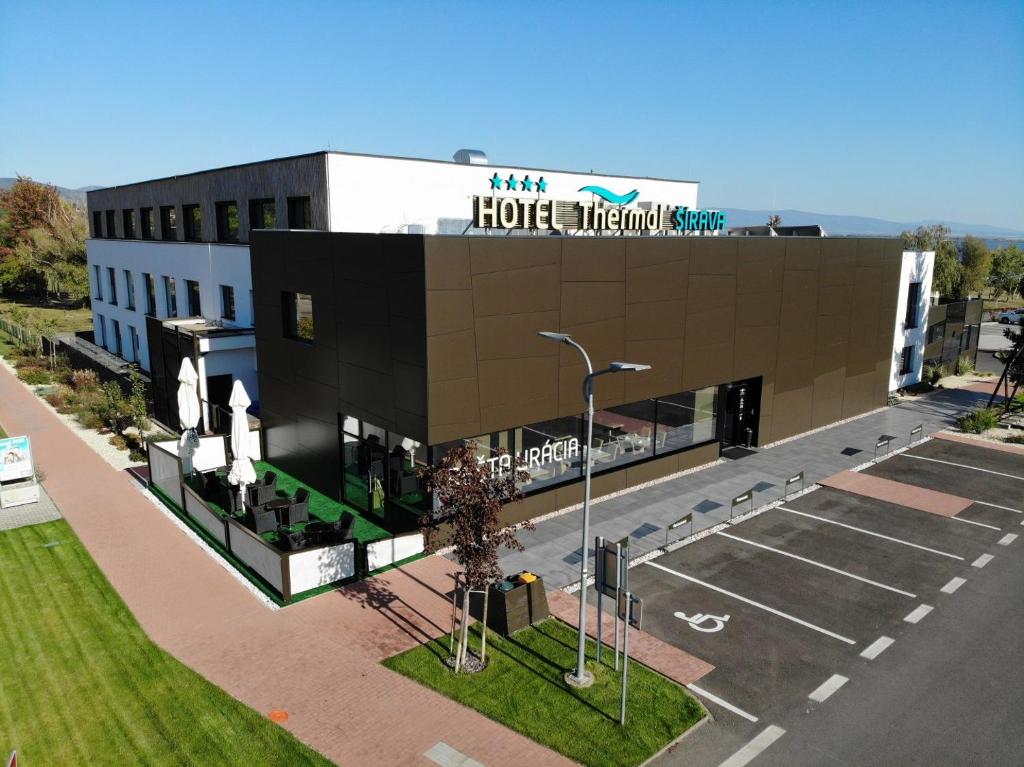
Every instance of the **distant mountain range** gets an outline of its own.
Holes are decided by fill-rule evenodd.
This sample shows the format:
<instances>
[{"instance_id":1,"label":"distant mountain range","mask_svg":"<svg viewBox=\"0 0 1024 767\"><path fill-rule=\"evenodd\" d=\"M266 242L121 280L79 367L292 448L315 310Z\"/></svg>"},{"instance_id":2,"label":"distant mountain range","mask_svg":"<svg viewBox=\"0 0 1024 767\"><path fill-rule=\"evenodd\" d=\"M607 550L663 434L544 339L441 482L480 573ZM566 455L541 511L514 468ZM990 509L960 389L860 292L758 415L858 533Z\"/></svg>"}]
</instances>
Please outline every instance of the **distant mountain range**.
<instances>
[{"instance_id":1,"label":"distant mountain range","mask_svg":"<svg viewBox=\"0 0 1024 767\"><path fill-rule=\"evenodd\" d=\"M86 205L86 193L92 190L102 188L101 186L88 186L76 189L71 189L58 186L57 188L62 197L72 203L84 208ZM16 182L17 178L0 177L0 190L5 189L11 186Z\"/></svg>"},{"instance_id":2,"label":"distant mountain range","mask_svg":"<svg viewBox=\"0 0 1024 767\"><path fill-rule=\"evenodd\" d=\"M995 226L936 220L928 220L912 222L899 222L867 217L826 214L787 209L773 212L781 217L783 225L805 225L818 224L830 235L853 235L898 236L901 232L935 224L944 224L950 228L952 236L974 235L986 239L1024 239L1024 231ZM728 227L765 225L773 211L724 208Z\"/></svg>"}]
</instances>

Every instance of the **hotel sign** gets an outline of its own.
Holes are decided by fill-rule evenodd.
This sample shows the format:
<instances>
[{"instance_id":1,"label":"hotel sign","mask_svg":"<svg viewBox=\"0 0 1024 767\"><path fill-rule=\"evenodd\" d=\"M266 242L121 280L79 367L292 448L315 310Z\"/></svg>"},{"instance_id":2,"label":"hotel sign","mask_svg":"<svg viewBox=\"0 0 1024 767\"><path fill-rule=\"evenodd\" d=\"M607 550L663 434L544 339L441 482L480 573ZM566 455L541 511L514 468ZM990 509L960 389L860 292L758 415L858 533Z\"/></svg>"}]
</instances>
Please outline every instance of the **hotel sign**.
<instances>
[{"instance_id":1,"label":"hotel sign","mask_svg":"<svg viewBox=\"0 0 1024 767\"><path fill-rule=\"evenodd\" d=\"M640 195L637 189L621 196L599 186L586 186L577 191L593 193L597 199L590 201L570 201L541 198L540 193L546 191L547 180L532 181L529 176L520 181L513 175L503 180L496 174L491 178L492 196L473 196L474 224L477 228L522 229L549 231L577 230L582 231L667 231L684 232L725 230L726 217L724 212L693 209L683 206L652 204L648 208L626 207ZM509 191L537 191L537 197L506 197L493 194L503 183Z\"/></svg>"}]
</instances>

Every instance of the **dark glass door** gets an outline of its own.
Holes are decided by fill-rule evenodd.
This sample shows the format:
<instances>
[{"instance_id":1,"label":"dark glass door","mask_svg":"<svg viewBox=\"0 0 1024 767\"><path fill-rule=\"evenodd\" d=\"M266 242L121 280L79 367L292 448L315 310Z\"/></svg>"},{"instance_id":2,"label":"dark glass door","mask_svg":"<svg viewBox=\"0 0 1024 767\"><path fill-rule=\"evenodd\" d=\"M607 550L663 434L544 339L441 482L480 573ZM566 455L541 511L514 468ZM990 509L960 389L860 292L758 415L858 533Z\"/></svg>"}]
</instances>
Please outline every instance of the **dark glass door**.
<instances>
[{"instance_id":1,"label":"dark glass door","mask_svg":"<svg viewBox=\"0 0 1024 767\"><path fill-rule=\"evenodd\" d=\"M720 398L722 404L720 441L726 446L756 446L758 441L758 413L761 391L761 377L724 385L724 391Z\"/></svg>"}]
</instances>

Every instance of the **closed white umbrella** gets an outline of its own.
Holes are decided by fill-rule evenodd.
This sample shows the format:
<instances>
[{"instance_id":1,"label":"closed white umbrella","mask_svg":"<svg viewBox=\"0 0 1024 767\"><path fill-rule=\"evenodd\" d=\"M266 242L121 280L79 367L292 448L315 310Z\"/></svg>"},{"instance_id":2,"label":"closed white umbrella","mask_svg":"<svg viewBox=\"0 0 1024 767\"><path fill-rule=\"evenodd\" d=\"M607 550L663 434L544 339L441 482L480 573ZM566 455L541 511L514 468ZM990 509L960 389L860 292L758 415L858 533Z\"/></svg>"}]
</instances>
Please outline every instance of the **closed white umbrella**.
<instances>
[{"instance_id":1,"label":"closed white umbrella","mask_svg":"<svg viewBox=\"0 0 1024 767\"><path fill-rule=\"evenodd\" d=\"M249 456L250 449L249 445L250 433L246 411L251 402L241 381L235 380L233 386L229 403L231 410L231 449L233 458L228 475L229 483L239 485L241 498L244 504L244 495L246 485L256 482L256 473Z\"/></svg>"},{"instance_id":2,"label":"closed white umbrella","mask_svg":"<svg viewBox=\"0 0 1024 767\"><path fill-rule=\"evenodd\" d=\"M192 458L199 445L199 439L196 430L200 417L200 405L197 390L198 377L190 359L186 357L182 360L178 377L179 385L177 393L178 414L182 432L179 444L184 473L190 475L193 471Z\"/></svg>"}]
</instances>

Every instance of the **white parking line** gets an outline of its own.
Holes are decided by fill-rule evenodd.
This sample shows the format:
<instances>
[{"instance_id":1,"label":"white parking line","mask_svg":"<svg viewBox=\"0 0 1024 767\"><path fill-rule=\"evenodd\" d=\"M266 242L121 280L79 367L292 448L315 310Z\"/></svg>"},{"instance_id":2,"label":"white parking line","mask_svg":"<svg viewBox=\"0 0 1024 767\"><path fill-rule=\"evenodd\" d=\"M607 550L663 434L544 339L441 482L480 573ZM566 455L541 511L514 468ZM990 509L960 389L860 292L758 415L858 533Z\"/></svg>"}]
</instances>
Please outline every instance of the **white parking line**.
<instances>
[{"instance_id":1,"label":"white parking line","mask_svg":"<svg viewBox=\"0 0 1024 767\"><path fill-rule=\"evenodd\" d=\"M860 657L870 660L874 659L890 646L896 641L886 636L880 636L877 640L867 647L864 651L860 653Z\"/></svg>"},{"instance_id":2,"label":"white parking line","mask_svg":"<svg viewBox=\"0 0 1024 767\"><path fill-rule=\"evenodd\" d=\"M997 531L1001 531L1001 528L996 526L984 523L977 522L972 520L965 519L955 516L953 516L948 518L955 521L956 521L990 529Z\"/></svg>"},{"instance_id":3,"label":"white parking line","mask_svg":"<svg viewBox=\"0 0 1024 767\"><path fill-rule=\"evenodd\" d=\"M675 576L718 592L743 602L830 637L851 645L855 645L856 641L813 624L751 599L682 573L672 570L652 561L648 561L644 564L664 571Z\"/></svg>"},{"instance_id":4,"label":"white parking line","mask_svg":"<svg viewBox=\"0 0 1024 767\"><path fill-rule=\"evenodd\" d=\"M951 594L953 593L966 582L966 579L959 577L954 577L945 585L940 590L942 593Z\"/></svg>"},{"instance_id":5,"label":"white parking line","mask_svg":"<svg viewBox=\"0 0 1024 767\"><path fill-rule=\"evenodd\" d=\"M1024 510L1014 508L997 504L981 501L974 499L970 499L973 503L987 506L1020 514L1024 514Z\"/></svg>"},{"instance_id":6,"label":"white parking line","mask_svg":"<svg viewBox=\"0 0 1024 767\"><path fill-rule=\"evenodd\" d=\"M938 463L977 471L1005 477L1022 481L1024 481L1024 476L1015 475L983 468L975 466L948 461L907 453L903 453L899 456Z\"/></svg>"},{"instance_id":7,"label":"white parking line","mask_svg":"<svg viewBox=\"0 0 1024 767\"><path fill-rule=\"evenodd\" d=\"M933 610L932 606L925 604L921 604L905 617L904 621L909 623L916 624Z\"/></svg>"},{"instance_id":8,"label":"white parking line","mask_svg":"<svg viewBox=\"0 0 1024 767\"><path fill-rule=\"evenodd\" d=\"M837 674L834 674L808 696L810 699L820 703L825 701L848 681L848 678Z\"/></svg>"},{"instance_id":9,"label":"white parking line","mask_svg":"<svg viewBox=\"0 0 1024 767\"><path fill-rule=\"evenodd\" d=\"M806 563L859 581L870 585L915 599L917 595L837 568L817 561L806 558L744 538L724 532L718 532L717 535L740 542Z\"/></svg>"},{"instance_id":10,"label":"white parking line","mask_svg":"<svg viewBox=\"0 0 1024 767\"><path fill-rule=\"evenodd\" d=\"M962 561L964 557L930 548L925 546L900 539L830 519L805 512L787 508L783 506L777 506L776 509L814 519L865 534L894 542L931 553Z\"/></svg>"},{"instance_id":11,"label":"white parking line","mask_svg":"<svg viewBox=\"0 0 1024 767\"><path fill-rule=\"evenodd\" d=\"M972 563L972 567L978 568L982 568L995 558L994 556L986 553L981 555Z\"/></svg>"},{"instance_id":12,"label":"white parking line","mask_svg":"<svg viewBox=\"0 0 1024 767\"><path fill-rule=\"evenodd\" d=\"M998 542L999 545L1006 546L1010 544L1018 538L1018 534L1007 534L1001 538Z\"/></svg>"},{"instance_id":13,"label":"white parking line","mask_svg":"<svg viewBox=\"0 0 1024 767\"><path fill-rule=\"evenodd\" d=\"M703 697L709 700L739 716L746 719L751 722L755 723L759 721L758 717L751 714L694 684L687 684L686 687L698 695Z\"/></svg>"},{"instance_id":14,"label":"white parking line","mask_svg":"<svg viewBox=\"0 0 1024 767\"><path fill-rule=\"evenodd\" d=\"M742 748L725 761L721 763L719 767L744 767L748 764L783 735L785 734L785 730L775 725L770 725Z\"/></svg>"}]
</instances>

